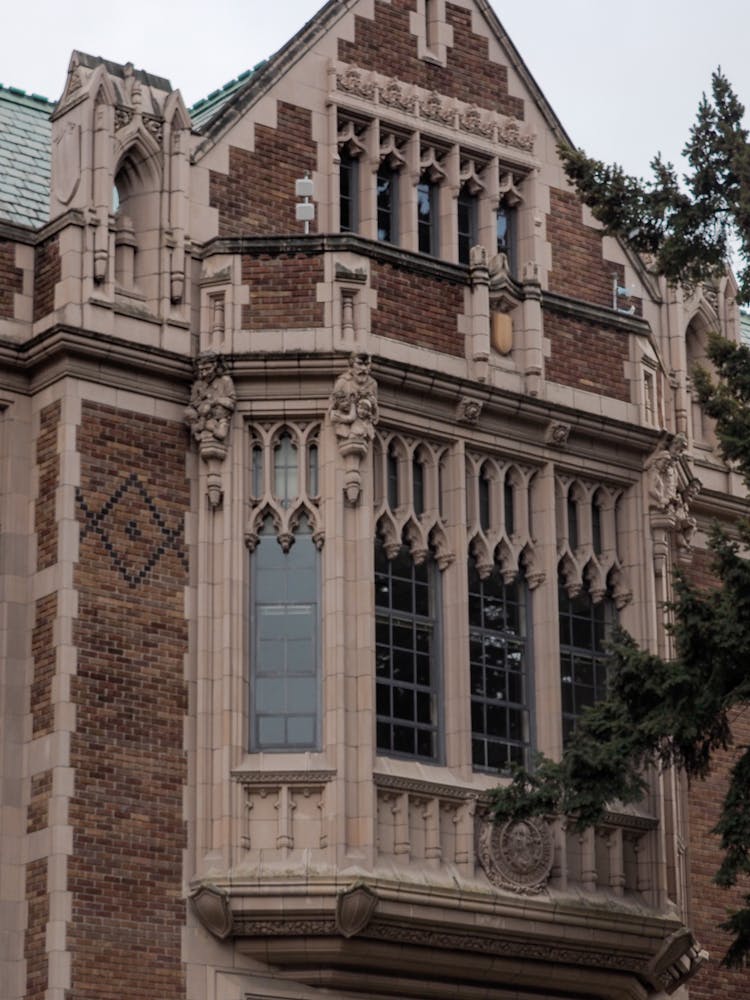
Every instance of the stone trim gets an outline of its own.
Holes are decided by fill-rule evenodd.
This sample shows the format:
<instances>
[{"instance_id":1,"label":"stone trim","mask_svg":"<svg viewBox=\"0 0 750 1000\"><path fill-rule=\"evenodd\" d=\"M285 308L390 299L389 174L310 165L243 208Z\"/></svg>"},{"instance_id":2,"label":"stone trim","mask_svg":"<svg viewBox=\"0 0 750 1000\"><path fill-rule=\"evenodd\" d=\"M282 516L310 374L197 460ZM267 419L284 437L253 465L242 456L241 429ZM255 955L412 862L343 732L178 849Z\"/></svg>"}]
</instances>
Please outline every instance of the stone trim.
<instances>
[{"instance_id":1,"label":"stone trim","mask_svg":"<svg viewBox=\"0 0 750 1000\"><path fill-rule=\"evenodd\" d=\"M626 315L605 307L595 305L554 292L548 291L542 291L542 308L559 313L614 328L621 332L649 336L651 332L651 327L647 320L636 317Z\"/></svg>"}]
</instances>

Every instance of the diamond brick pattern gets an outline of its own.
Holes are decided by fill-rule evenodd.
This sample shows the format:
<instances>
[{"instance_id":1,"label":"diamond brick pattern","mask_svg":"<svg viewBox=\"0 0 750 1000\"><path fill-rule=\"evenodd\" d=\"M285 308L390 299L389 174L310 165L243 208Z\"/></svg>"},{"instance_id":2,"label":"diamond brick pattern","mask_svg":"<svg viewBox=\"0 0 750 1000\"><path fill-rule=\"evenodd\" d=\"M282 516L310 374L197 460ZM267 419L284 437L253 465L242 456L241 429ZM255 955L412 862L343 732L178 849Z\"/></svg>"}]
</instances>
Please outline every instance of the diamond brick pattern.
<instances>
[{"instance_id":1,"label":"diamond brick pattern","mask_svg":"<svg viewBox=\"0 0 750 1000\"><path fill-rule=\"evenodd\" d=\"M85 500L79 488L76 492L77 504L85 518L81 533L81 541L92 532L97 534L110 557L113 569L121 575L131 588L135 588L147 579L167 551L173 550L186 570L188 565L181 525L170 527L161 513L156 502L140 480L137 472L131 472L98 510L94 510Z\"/></svg>"}]
</instances>

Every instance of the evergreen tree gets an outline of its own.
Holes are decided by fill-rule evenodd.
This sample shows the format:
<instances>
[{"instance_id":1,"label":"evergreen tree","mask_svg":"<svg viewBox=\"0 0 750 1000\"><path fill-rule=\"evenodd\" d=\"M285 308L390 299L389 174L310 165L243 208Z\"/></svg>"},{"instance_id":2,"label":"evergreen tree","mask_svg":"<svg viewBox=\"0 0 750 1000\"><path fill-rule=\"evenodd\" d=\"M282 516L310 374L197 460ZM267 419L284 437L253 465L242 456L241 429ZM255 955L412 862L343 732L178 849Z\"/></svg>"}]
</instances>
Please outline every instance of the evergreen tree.
<instances>
[{"instance_id":1,"label":"evergreen tree","mask_svg":"<svg viewBox=\"0 0 750 1000\"><path fill-rule=\"evenodd\" d=\"M628 634L618 630L611 645L608 697L582 714L559 763L542 757L532 772L517 770L510 785L496 792L495 813L497 820L563 812L584 828L600 821L609 801L637 802L647 789L644 774L649 767L678 766L692 779L707 776L715 750L732 745L731 714L750 702L750 562L740 554L750 546L750 519L736 525L731 537L715 526L711 539L714 573L720 585L713 591L701 591L677 573L672 613L675 656L668 661L640 649ZM560 150L567 173L607 233L618 235L672 283L689 286L724 273L731 246L737 247L743 266L739 276L742 300L750 300L750 145L742 121L744 109L719 71L713 75L712 99L704 97L684 152L690 168L680 185L674 167L657 157L652 164L654 179L647 184L568 147ZM750 351L713 335L708 352L718 377L714 384L705 371L695 372L695 383L705 410L714 420L724 458L735 464L750 489ZM722 860L714 880L725 888L750 875L750 747L739 747L715 832L721 837ZM722 927L735 935L724 962L735 966L750 954L750 893Z\"/></svg>"}]
</instances>

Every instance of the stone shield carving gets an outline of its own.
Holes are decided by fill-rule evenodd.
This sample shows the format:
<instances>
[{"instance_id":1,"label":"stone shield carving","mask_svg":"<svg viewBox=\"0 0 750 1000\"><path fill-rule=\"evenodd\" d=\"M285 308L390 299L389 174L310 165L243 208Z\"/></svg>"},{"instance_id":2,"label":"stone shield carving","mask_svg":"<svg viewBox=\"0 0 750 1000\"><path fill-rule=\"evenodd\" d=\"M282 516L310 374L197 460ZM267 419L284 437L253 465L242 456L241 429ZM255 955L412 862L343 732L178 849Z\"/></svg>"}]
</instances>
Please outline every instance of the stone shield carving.
<instances>
[{"instance_id":1,"label":"stone shield carving","mask_svg":"<svg viewBox=\"0 0 750 1000\"><path fill-rule=\"evenodd\" d=\"M56 147L54 178L54 186L55 194L61 203L68 204L78 189L81 171L81 131L79 125L69 121L55 139Z\"/></svg>"},{"instance_id":2,"label":"stone shield carving","mask_svg":"<svg viewBox=\"0 0 750 1000\"><path fill-rule=\"evenodd\" d=\"M479 830L477 852L480 863L491 883L499 888L526 894L537 894L545 890L553 859L553 843L551 829L543 819L530 818L522 820L510 820L498 825L487 819L482 820Z\"/></svg>"}]
</instances>

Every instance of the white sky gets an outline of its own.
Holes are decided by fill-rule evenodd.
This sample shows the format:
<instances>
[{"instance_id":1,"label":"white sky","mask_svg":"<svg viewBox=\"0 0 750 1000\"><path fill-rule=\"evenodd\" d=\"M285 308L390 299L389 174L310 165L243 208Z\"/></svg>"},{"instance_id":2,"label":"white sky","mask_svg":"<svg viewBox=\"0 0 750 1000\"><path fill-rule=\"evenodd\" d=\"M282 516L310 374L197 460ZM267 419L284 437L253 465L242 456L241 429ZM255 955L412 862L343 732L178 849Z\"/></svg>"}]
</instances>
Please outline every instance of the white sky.
<instances>
[{"instance_id":1,"label":"white sky","mask_svg":"<svg viewBox=\"0 0 750 1000\"><path fill-rule=\"evenodd\" d=\"M710 87L711 72L720 64L742 101L750 106L750 0L630 0L624 4L606 0L491 0L499 18L573 141L601 159L620 162L631 172L645 174L651 156L659 149L671 160L678 160L702 92ZM28 6L9 2L0 19L0 82L56 99L61 91L71 51L75 48L169 78L189 105L277 50L322 6L322 0L145 0L129 0L124 4L102 4L100 0L37 0Z\"/></svg>"}]
</instances>

